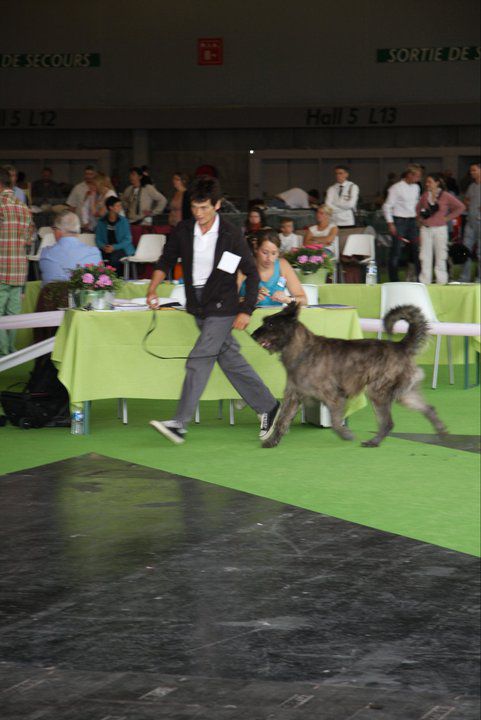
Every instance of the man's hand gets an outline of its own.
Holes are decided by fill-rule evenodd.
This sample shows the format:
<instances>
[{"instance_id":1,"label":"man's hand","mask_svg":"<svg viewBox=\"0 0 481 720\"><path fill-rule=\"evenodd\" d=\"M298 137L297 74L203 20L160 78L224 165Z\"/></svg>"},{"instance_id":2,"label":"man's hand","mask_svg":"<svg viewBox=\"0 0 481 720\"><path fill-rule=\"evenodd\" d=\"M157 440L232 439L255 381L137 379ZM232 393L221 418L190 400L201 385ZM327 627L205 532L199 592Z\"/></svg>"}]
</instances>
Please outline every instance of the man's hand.
<instances>
[{"instance_id":1,"label":"man's hand","mask_svg":"<svg viewBox=\"0 0 481 720\"><path fill-rule=\"evenodd\" d=\"M245 330L250 322L250 315L246 313L239 313L236 317L233 324L233 329L240 330Z\"/></svg>"},{"instance_id":2,"label":"man's hand","mask_svg":"<svg viewBox=\"0 0 481 720\"><path fill-rule=\"evenodd\" d=\"M387 223L388 230L389 232L392 236L396 236L397 234L397 232L396 227L394 223L390 222L391 223Z\"/></svg>"},{"instance_id":3,"label":"man's hand","mask_svg":"<svg viewBox=\"0 0 481 720\"><path fill-rule=\"evenodd\" d=\"M154 291L149 291L146 296L147 304L151 309L155 309L157 308L159 304L159 300L156 292Z\"/></svg>"},{"instance_id":4,"label":"man's hand","mask_svg":"<svg viewBox=\"0 0 481 720\"><path fill-rule=\"evenodd\" d=\"M107 244L106 244L103 249L104 251L105 252L109 254L113 252L113 245Z\"/></svg>"}]
</instances>

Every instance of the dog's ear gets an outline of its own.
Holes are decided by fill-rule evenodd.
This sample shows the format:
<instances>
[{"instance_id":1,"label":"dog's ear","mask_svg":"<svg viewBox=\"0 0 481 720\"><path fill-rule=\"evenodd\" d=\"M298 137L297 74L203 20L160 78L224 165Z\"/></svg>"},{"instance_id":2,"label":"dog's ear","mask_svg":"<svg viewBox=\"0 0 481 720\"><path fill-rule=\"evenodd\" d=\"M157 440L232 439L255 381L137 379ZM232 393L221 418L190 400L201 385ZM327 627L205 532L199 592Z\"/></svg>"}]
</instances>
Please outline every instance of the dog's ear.
<instances>
[{"instance_id":1,"label":"dog's ear","mask_svg":"<svg viewBox=\"0 0 481 720\"><path fill-rule=\"evenodd\" d=\"M293 301L288 303L286 307L280 313L286 318L296 319L299 313L300 307L300 303Z\"/></svg>"}]
</instances>

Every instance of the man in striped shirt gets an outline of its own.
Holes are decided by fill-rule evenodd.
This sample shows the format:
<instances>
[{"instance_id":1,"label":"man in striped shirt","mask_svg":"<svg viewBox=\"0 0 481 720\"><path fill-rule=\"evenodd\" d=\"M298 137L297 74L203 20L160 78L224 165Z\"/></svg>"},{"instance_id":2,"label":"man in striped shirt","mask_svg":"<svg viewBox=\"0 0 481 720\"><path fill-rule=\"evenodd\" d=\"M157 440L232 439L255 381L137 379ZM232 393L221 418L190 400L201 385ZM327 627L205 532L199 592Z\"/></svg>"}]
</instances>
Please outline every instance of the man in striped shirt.
<instances>
[{"instance_id":1,"label":"man in striped shirt","mask_svg":"<svg viewBox=\"0 0 481 720\"><path fill-rule=\"evenodd\" d=\"M10 176L6 169L0 167L0 316L20 314L21 308L21 291L26 279L28 263L27 256L28 249L35 239L35 228L29 209L15 197L11 184ZM0 330L0 357L14 352L14 331L8 331Z\"/></svg>"}]
</instances>

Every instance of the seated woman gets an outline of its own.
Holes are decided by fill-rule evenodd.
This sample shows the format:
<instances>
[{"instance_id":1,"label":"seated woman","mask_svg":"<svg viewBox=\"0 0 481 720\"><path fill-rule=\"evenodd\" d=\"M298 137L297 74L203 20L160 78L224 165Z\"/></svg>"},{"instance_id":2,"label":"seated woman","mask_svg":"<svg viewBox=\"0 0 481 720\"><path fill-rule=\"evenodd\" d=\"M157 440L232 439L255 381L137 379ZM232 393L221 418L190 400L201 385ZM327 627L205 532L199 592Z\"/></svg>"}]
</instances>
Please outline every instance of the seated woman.
<instances>
[{"instance_id":1,"label":"seated woman","mask_svg":"<svg viewBox=\"0 0 481 720\"><path fill-rule=\"evenodd\" d=\"M336 225L331 222L332 213L332 209L328 206L324 204L319 207L316 212L316 216L317 224L309 227L304 238L304 246L315 244L322 238L322 243L324 246L328 246L332 244L336 238L338 233L338 229Z\"/></svg>"},{"instance_id":2,"label":"seated woman","mask_svg":"<svg viewBox=\"0 0 481 720\"><path fill-rule=\"evenodd\" d=\"M107 197L106 204L107 212L99 221L96 228L96 243L102 254L102 258L112 266L114 267L118 275L122 275L122 264L120 261L122 257L134 255L135 249L132 243L130 225L128 221L122 213L122 202L117 196Z\"/></svg>"},{"instance_id":3,"label":"seated woman","mask_svg":"<svg viewBox=\"0 0 481 720\"><path fill-rule=\"evenodd\" d=\"M280 249L280 241L277 233L271 229L266 229L257 233L257 247L254 253L257 267L260 277L260 281L257 307L280 306L295 300L302 305L307 305L307 299L299 279L287 260L279 257ZM239 281L240 287L239 294L241 298L245 295L244 277L239 273ZM290 292L290 296L286 293L286 289Z\"/></svg>"}]
</instances>

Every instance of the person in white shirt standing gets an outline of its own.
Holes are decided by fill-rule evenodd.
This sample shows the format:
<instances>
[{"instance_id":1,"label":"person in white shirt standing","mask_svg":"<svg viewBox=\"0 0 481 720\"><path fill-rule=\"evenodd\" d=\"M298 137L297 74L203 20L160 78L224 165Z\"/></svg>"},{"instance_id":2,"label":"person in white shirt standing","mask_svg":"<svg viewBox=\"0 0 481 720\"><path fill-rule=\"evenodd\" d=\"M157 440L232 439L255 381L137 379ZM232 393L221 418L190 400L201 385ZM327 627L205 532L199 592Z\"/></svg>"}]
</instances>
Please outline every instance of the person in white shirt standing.
<instances>
[{"instance_id":1,"label":"person in white shirt standing","mask_svg":"<svg viewBox=\"0 0 481 720\"><path fill-rule=\"evenodd\" d=\"M398 182L393 184L389 189L387 198L382 207L383 213L386 220L391 238L391 244L388 261L389 281L394 282L399 281L398 270L403 244L408 248L408 261L413 266L411 270L415 281L419 273L418 243L418 229L416 219L417 213L416 209L420 196L420 188L418 184L421 177L421 171L419 165L411 164L403 174L402 179Z\"/></svg>"},{"instance_id":2,"label":"person in white shirt standing","mask_svg":"<svg viewBox=\"0 0 481 720\"><path fill-rule=\"evenodd\" d=\"M325 204L332 208L332 221L337 227L346 228L355 227L355 213L359 197L359 187L348 179L350 174L349 168L338 165L334 170L336 182L327 189Z\"/></svg>"},{"instance_id":3,"label":"person in white shirt standing","mask_svg":"<svg viewBox=\"0 0 481 720\"><path fill-rule=\"evenodd\" d=\"M95 182L97 177L97 170L91 165L87 165L84 170L84 180L73 187L66 201L66 203L70 210L76 213L80 220L82 232L92 232L95 228L96 223L95 212L95 206L97 194L97 190Z\"/></svg>"}]
</instances>

